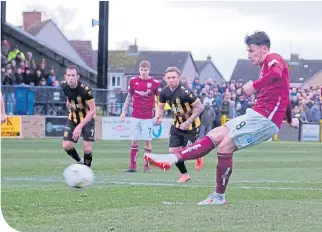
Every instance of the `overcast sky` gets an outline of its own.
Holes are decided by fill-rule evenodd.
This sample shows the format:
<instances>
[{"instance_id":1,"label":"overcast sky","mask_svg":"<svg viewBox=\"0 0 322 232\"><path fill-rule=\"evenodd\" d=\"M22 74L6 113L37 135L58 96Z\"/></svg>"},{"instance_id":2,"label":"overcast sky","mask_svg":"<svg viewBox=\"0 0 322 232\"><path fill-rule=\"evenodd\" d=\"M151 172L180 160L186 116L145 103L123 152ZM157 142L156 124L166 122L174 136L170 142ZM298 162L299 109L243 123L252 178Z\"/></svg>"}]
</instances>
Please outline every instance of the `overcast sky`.
<instances>
[{"instance_id":1,"label":"overcast sky","mask_svg":"<svg viewBox=\"0 0 322 232\"><path fill-rule=\"evenodd\" d=\"M210 1L204 2L173 2L151 1L110 1L109 38L109 49L118 49L137 38L139 49L150 50L180 50L191 51L196 61L204 59L210 54L217 68L221 71L225 78L229 79L238 58L248 58L243 41L245 35L255 30L264 30L271 38L272 50L281 54L288 59L291 51L300 53L300 57L307 59L322 59L322 2L214 2ZM22 12L26 10L41 10L45 12L44 19L54 17L68 39L82 39L91 40L94 49L98 48L98 27L92 29L91 24L92 17L98 19L98 1L77 2L77 4L67 1L41 1L41 2L10 0L7 4L7 21L16 25L22 25Z\"/></svg>"}]
</instances>

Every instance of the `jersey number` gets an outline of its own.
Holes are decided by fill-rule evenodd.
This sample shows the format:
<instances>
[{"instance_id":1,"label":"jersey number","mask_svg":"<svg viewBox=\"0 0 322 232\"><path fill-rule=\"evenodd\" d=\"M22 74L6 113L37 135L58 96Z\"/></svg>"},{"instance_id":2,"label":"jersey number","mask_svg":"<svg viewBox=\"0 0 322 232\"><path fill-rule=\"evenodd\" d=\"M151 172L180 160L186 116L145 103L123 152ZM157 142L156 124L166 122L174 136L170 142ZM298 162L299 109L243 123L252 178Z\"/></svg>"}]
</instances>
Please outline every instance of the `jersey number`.
<instances>
[{"instance_id":1,"label":"jersey number","mask_svg":"<svg viewBox=\"0 0 322 232\"><path fill-rule=\"evenodd\" d=\"M94 129L91 129L91 137L94 137Z\"/></svg>"},{"instance_id":2,"label":"jersey number","mask_svg":"<svg viewBox=\"0 0 322 232\"><path fill-rule=\"evenodd\" d=\"M236 130L239 130L246 125L246 122L242 121L241 123L236 126Z\"/></svg>"},{"instance_id":3,"label":"jersey number","mask_svg":"<svg viewBox=\"0 0 322 232\"><path fill-rule=\"evenodd\" d=\"M149 135L151 135L152 128L148 128L149 132Z\"/></svg>"}]
</instances>

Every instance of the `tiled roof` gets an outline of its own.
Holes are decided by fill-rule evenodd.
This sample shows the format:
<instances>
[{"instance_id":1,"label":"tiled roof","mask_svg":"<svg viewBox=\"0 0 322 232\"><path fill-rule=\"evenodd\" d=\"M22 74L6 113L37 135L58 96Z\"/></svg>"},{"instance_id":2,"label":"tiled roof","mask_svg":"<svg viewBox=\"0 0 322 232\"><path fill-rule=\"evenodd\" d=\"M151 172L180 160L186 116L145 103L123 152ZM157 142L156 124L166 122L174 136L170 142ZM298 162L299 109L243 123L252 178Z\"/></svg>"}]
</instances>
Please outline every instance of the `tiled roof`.
<instances>
[{"instance_id":1,"label":"tiled roof","mask_svg":"<svg viewBox=\"0 0 322 232\"><path fill-rule=\"evenodd\" d=\"M68 42L72 45L72 46L74 49L87 65L93 69L96 70L96 66L97 67L94 62L92 46L91 41L73 40Z\"/></svg>"},{"instance_id":2,"label":"tiled roof","mask_svg":"<svg viewBox=\"0 0 322 232\"><path fill-rule=\"evenodd\" d=\"M310 78L317 72L322 69L322 60L308 60L300 59L296 62L292 62L289 60L285 60L289 63L290 77L290 83L303 83ZM257 80L259 75L259 66L254 66L250 60L243 59L239 59L236 65L232 74L231 80L240 81Z\"/></svg>"}]
</instances>

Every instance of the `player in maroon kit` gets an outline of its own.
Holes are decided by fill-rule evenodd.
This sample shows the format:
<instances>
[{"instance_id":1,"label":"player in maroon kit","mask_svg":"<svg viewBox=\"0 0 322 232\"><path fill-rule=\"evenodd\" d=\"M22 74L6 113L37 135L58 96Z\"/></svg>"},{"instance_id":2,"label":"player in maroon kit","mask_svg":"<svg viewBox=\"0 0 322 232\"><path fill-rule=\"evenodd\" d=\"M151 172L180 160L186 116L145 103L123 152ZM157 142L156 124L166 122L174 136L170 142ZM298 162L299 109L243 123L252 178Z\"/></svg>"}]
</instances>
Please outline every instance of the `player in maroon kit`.
<instances>
[{"instance_id":1,"label":"player in maroon kit","mask_svg":"<svg viewBox=\"0 0 322 232\"><path fill-rule=\"evenodd\" d=\"M279 130L285 115L290 126L297 128L299 123L298 119L292 119L291 108L289 97L289 76L288 65L281 56L275 53L270 53L270 40L266 33L261 31L258 31L253 34L246 37L245 42L247 46L248 56L254 65L260 65L261 69L259 79L254 82L250 81L243 86L243 90L247 96L257 92L256 103L253 108L248 108L246 114L235 118L229 121L224 125L214 129L198 142L194 143L174 154L161 155L149 154L145 154L145 160L151 164L165 170L169 169L171 165L179 161L194 159L204 156L217 147L218 161L216 175L216 188L214 192L210 194L208 198L198 203L200 205L222 204L226 203L225 196L225 192L233 167L233 153L238 150L259 144L273 137Z\"/></svg>"},{"instance_id":2,"label":"player in maroon kit","mask_svg":"<svg viewBox=\"0 0 322 232\"><path fill-rule=\"evenodd\" d=\"M139 153L139 149L138 140L144 140L144 153L146 152L151 153L152 149L152 133L154 113L155 101L155 96L158 96L160 91L160 83L156 80L149 76L150 68L150 62L145 60L140 62L139 68L140 76L134 77L130 79L128 90L128 94L120 117L123 122L125 121L125 114L133 98L133 109L131 123L131 138L132 140L130 154L130 165L128 169L124 170L124 172L136 172L136 163L137 157ZM149 164L145 162L144 167L144 172L150 172Z\"/></svg>"}]
</instances>

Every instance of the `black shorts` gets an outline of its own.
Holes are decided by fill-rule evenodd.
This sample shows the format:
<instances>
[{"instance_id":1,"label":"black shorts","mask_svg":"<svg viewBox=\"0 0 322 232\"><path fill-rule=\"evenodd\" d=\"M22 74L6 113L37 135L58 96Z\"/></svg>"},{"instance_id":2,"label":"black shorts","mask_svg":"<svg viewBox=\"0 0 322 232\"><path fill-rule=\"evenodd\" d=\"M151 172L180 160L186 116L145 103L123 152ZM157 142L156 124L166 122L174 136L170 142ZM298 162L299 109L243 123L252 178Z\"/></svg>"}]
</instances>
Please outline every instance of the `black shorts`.
<instances>
[{"instance_id":1,"label":"black shorts","mask_svg":"<svg viewBox=\"0 0 322 232\"><path fill-rule=\"evenodd\" d=\"M187 131L181 130L179 129L174 126L171 126L170 131L169 143L169 147L185 147L192 143L193 143L198 139L199 129L199 128L196 129L192 131L185 130Z\"/></svg>"},{"instance_id":2,"label":"black shorts","mask_svg":"<svg viewBox=\"0 0 322 232\"><path fill-rule=\"evenodd\" d=\"M82 136L84 141L88 141L93 142L95 141L95 122L96 121L92 120L89 122L83 127L82 132ZM70 141L76 143L77 143L77 140L73 140L73 137L72 139L74 129L76 128L78 124L74 123L73 121L68 119L65 127L63 140L66 141Z\"/></svg>"}]
</instances>

